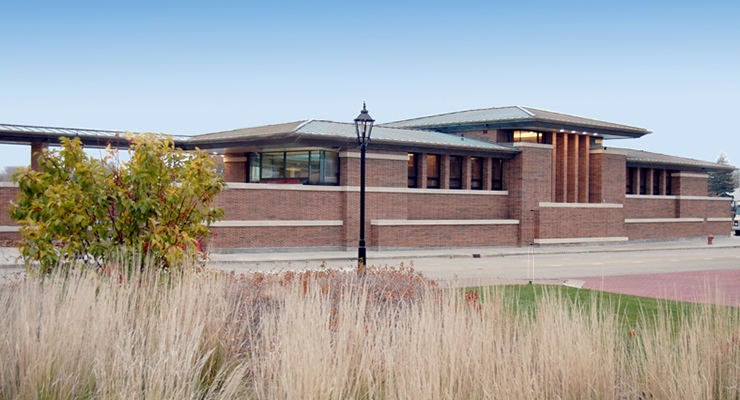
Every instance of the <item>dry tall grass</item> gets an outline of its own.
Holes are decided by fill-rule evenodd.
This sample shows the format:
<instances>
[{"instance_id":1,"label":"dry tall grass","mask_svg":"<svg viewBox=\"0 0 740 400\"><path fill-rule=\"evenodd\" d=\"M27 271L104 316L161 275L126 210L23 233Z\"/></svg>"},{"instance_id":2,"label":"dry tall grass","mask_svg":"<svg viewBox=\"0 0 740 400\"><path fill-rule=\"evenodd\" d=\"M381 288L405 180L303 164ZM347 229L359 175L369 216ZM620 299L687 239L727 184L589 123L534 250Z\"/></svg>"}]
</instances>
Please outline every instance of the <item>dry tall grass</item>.
<instances>
[{"instance_id":1,"label":"dry tall grass","mask_svg":"<svg viewBox=\"0 0 740 400\"><path fill-rule=\"evenodd\" d=\"M595 398L602 399L736 399L740 397L740 334L738 309L705 305L674 318L666 312L656 321L627 334L615 309L568 303L556 294L539 298L536 315L514 315L511 301L498 292L486 299L438 291L409 271L369 270L363 282L353 274L329 273L295 276L252 276L244 278L187 273L182 278L165 282L152 279L121 284L118 279L91 274L9 284L0 289L0 399L142 398L171 399L214 398L305 399L469 399L490 398L523 399Z\"/></svg>"}]
</instances>

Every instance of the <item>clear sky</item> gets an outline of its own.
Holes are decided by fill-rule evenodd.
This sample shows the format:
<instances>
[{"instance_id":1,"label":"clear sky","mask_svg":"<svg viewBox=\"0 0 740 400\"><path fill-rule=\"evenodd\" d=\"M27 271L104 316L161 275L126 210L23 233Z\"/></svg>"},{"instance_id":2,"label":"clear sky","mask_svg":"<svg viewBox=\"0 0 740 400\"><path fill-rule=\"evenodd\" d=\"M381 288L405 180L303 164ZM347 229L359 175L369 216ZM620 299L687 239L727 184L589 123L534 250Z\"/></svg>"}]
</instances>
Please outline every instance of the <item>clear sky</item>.
<instances>
[{"instance_id":1,"label":"clear sky","mask_svg":"<svg viewBox=\"0 0 740 400\"><path fill-rule=\"evenodd\" d=\"M641 139L609 141L605 144L713 161L724 150L734 166L740 166L740 103L740 1L520 1L372 1L137 1L63 1L5 0L0 3L0 123L194 134L314 118L351 122L366 99L370 114L379 122L468 109L515 105L524 105L646 128L655 132ZM0 167L30 163L29 146L0 145Z\"/></svg>"}]
</instances>

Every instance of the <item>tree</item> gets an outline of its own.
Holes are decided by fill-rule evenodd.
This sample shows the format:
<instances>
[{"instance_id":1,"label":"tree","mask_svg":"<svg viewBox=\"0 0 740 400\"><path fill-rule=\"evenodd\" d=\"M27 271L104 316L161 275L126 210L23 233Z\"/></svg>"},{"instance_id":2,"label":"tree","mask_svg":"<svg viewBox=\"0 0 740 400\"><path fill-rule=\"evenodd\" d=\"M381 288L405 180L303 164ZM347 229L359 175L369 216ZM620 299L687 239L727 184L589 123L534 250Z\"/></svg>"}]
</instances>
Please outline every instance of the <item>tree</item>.
<instances>
[{"instance_id":1,"label":"tree","mask_svg":"<svg viewBox=\"0 0 740 400\"><path fill-rule=\"evenodd\" d=\"M724 172L711 173L709 174L708 193L712 196L716 196L731 197L733 191L737 188L738 184L737 179L732 170ZM724 152L720 152L718 157L716 163L723 165L730 165L728 158Z\"/></svg>"},{"instance_id":2,"label":"tree","mask_svg":"<svg viewBox=\"0 0 740 400\"><path fill-rule=\"evenodd\" d=\"M20 171L23 167L19 166L5 166L0 173L0 182L10 182L12 181L12 177L15 173Z\"/></svg>"},{"instance_id":3,"label":"tree","mask_svg":"<svg viewBox=\"0 0 740 400\"><path fill-rule=\"evenodd\" d=\"M38 261L44 271L67 265L66 261L89 257L99 268L117 252L123 251L148 257L149 263L165 268L178 266L188 254L194 254L199 239L209 237L209 224L223 217L223 209L211 206L214 199L224 188L225 182L215 174L211 160L205 151L186 152L175 148L171 139L155 134L127 135L130 145L130 162L120 162L116 156L117 151L108 147L104 160L95 160L83 152L81 141L63 138L60 150L47 152L39 161L40 171L24 168L13 177L21 190L17 202L11 205L11 217L22 224L20 252L28 267L32 261Z\"/></svg>"}]
</instances>

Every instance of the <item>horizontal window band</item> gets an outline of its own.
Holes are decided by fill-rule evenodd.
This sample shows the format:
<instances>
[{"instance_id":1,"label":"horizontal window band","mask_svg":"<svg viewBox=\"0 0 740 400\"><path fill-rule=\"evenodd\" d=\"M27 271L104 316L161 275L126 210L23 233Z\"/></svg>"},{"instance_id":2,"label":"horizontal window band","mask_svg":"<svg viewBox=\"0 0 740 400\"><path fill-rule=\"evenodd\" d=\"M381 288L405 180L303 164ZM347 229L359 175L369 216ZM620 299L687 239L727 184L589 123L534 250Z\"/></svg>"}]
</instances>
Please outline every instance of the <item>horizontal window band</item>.
<instances>
[{"instance_id":1,"label":"horizontal window band","mask_svg":"<svg viewBox=\"0 0 740 400\"><path fill-rule=\"evenodd\" d=\"M625 199L637 199L648 200L652 199L659 200L674 200L678 199L679 196L673 195L643 195L631 194L627 194Z\"/></svg>"},{"instance_id":2,"label":"horizontal window band","mask_svg":"<svg viewBox=\"0 0 740 400\"><path fill-rule=\"evenodd\" d=\"M211 227L306 227L329 226L343 226L343 221L339 220L227 220L225 221L219 221L212 224Z\"/></svg>"},{"instance_id":3,"label":"horizontal window band","mask_svg":"<svg viewBox=\"0 0 740 400\"><path fill-rule=\"evenodd\" d=\"M560 244L583 243L590 243L613 242L624 242L629 240L628 237L590 237L586 238L565 238L543 239L534 239L534 244Z\"/></svg>"},{"instance_id":4,"label":"horizontal window band","mask_svg":"<svg viewBox=\"0 0 740 400\"><path fill-rule=\"evenodd\" d=\"M521 147L539 148L544 149L553 149L553 145L551 144L534 143L528 142L512 142L513 146L518 148Z\"/></svg>"},{"instance_id":5,"label":"horizontal window band","mask_svg":"<svg viewBox=\"0 0 740 400\"><path fill-rule=\"evenodd\" d=\"M678 172L671 175L674 176L685 178L696 178L707 179L709 178L708 174L704 174L685 172Z\"/></svg>"},{"instance_id":6,"label":"horizontal window band","mask_svg":"<svg viewBox=\"0 0 740 400\"><path fill-rule=\"evenodd\" d=\"M366 159L390 160L399 161L408 161L410 156L406 155L381 154L373 153L366 153ZM361 158L361 152L349 152L345 151L339 153L339 157L344 158Z\"/></svg>"},{"instance_id":7,"label":"horizontal window band","mask_svg":"<svg viewBox=\"0 0 740 400\"><path fill-rule=\"evenodd\" d=\"M699 200L722 201L730 201L733 199L729 197L721 197L699 196L677 195L647 195L627 194L625 199L639 199L646 200L655 199L660 200L658 199L685 200Z\"/></svg>"},{"instance_id":8,"label":"horizontal window band","mask_svg":"<svg viewBox=\"0 0 740 400\"><path fill-rule=\"evenodd\" d=\"M540 208L622 208L625 206L623 204L609 203L562 203L544 202L540 202L539 205Z\"/></svg>"},{"instance_id":9,"label":"horizontal window band","mask_svg":"<svg viewBox=\"0 0 740 400\"><path fill-rule=\"evenodd\" d=\"M360 186L337 186L315 185L289 184L265 183L227 183L227 189L244 189L267 190L315 191L344 192L360 192ZM424 189L401 187L366 187L366 193L397 193L422 194L481 195L486 195L507 196L509 191L503 190L472 190L450 189Z\"/></svg>"},{"instance_id":10,"label":"horizontal window band","mask_svg":"<svg viewBox=\"0 0 740 400\"><path fill-rule=\"evenodd\" d=\"M638 218L636 219L625 219L625 223L687 223L705 222L703 218Z\"/></svg>"},{"instance_id":11,"label":"horizontal window band","mask_svg":"<svg viewBox=\"0 0 740 400\"><path fill-rule=\"evenodd\" d=\"M518 225L520 220L506 219L500 220L371 220L371 225L380 226L452 226L481 225Z\"/></svg>"}]
</instances>

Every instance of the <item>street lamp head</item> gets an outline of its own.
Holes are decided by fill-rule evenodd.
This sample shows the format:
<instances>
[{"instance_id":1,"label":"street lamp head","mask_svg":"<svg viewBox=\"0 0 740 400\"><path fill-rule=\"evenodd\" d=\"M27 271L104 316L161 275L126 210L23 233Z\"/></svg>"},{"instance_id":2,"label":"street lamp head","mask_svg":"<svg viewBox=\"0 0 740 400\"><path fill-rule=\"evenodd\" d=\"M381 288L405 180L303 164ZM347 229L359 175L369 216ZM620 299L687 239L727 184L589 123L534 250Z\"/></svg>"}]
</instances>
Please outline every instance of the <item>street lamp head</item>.
<instances>
[{"instance_id":1,"label":"street lamp head","mask_svg":"<svg viewBox=\"0 0 740 400\"><path fill-rule=\"evenodd\" d=\"M366 109L365 101L363 104L363 108L361 112L358 117L354 120L357 136L358 143L362 146L366 145L369 141L374 121Z\"/></svg>"}]
</instances>

